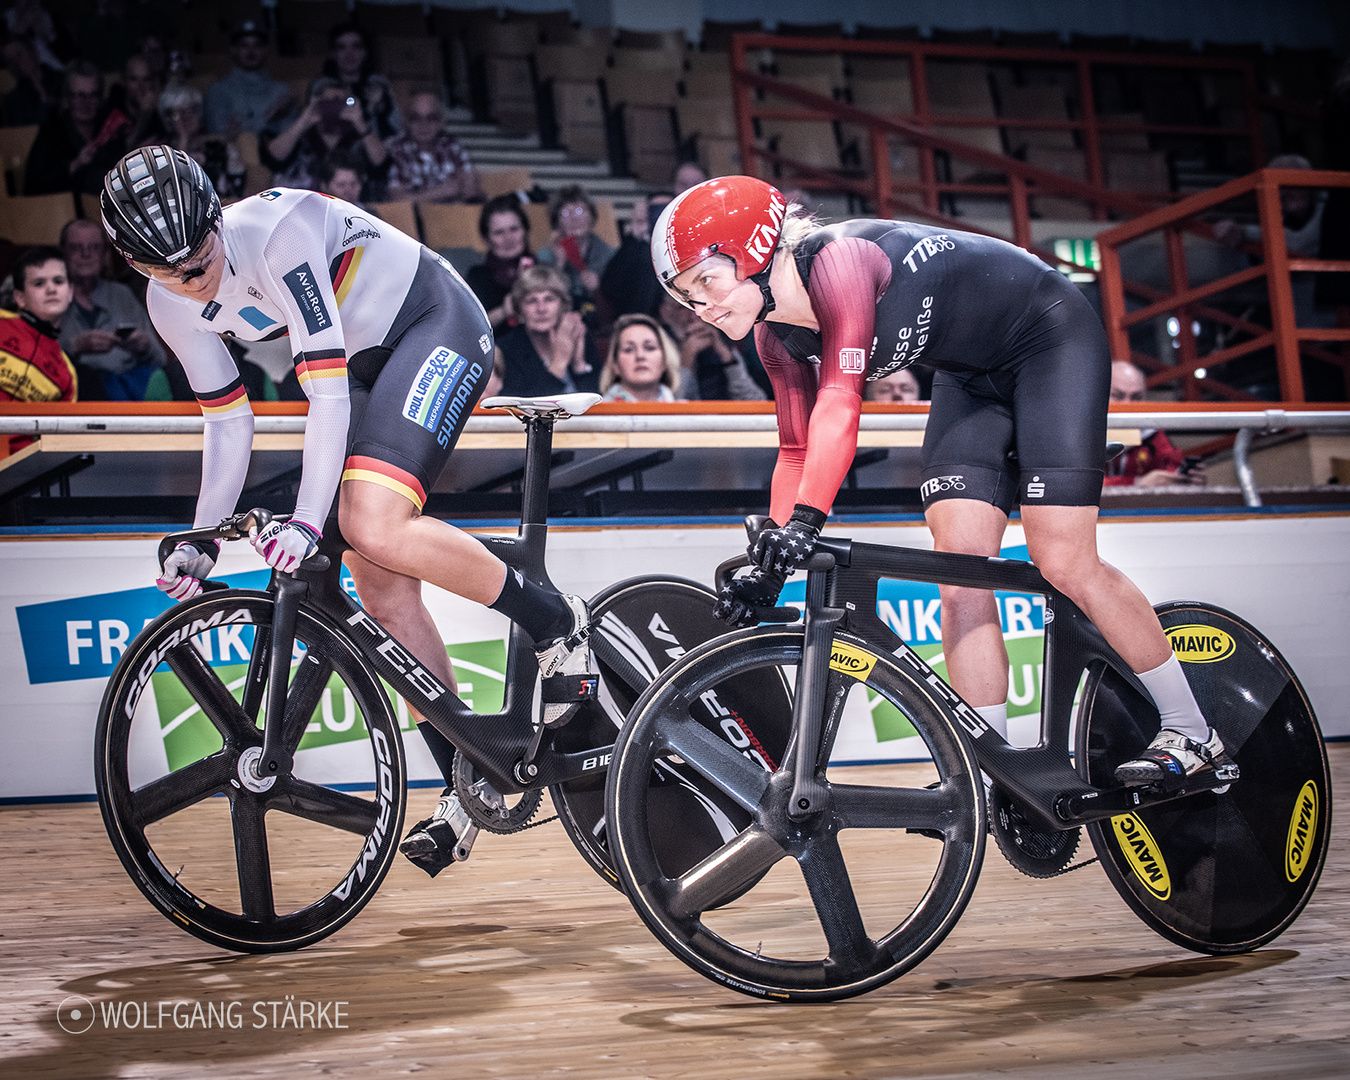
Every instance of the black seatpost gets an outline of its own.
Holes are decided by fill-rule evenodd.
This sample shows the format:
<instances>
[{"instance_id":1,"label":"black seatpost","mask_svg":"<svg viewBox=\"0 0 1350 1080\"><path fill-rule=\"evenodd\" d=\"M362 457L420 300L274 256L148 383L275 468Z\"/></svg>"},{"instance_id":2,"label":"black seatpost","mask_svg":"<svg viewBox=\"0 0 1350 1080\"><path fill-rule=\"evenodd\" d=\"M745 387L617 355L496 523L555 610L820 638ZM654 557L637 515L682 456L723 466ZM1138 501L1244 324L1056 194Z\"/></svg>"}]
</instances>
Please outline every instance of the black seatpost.
<instances>
[{"instance_id":1,"label":"black seatpost","mask_svg":"<svg viewBox=\"0 0 1350 1080\"><path fill-rule=\"evenodd\" d=\"M522 529L532 525L545 525L547 520L549 484L554 418L546 416L529 416L524 419L527 437L526 456L522 488L522 508L521 519Z\"/></svg>"}]
</instances>

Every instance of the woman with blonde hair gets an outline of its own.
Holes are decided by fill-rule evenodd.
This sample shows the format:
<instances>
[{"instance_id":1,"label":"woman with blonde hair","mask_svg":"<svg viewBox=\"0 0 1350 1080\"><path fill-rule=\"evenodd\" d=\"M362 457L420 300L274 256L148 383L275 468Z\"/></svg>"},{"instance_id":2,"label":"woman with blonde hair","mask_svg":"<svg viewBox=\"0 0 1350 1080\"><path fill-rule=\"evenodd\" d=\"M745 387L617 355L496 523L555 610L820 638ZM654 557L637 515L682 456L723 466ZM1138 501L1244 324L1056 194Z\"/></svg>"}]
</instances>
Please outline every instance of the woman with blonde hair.
<instances>
[{"instance_id":1,"label":"woman with blonde hair","mask_svg":"<svg viewBox=\"0 0 1350 1080\"><path fill-rule=\"evenodd\" d=\"M561 273L549 266L535 265L522 270L512 287L511 298L521 323L497 338L494 366L503 380L502 393L508 396L547 396L579 391L595 391L598 384L599 358L579 314L571 310L571 300L567 284Z\"/></svg>"},{"instance_id":2,"label":"woman with blonde hair","mask_svg":"<svg viewBox=\"0 0 1350 1080\"><path fill-rule=\"evenodd\" d=\"M681 373L679 352L672 339L654 318L641 314L629 314L618 319L614 326L607 359L600 378L600 391L608 401L639 402L675 402Z\"/></svg>"}]
</instances>

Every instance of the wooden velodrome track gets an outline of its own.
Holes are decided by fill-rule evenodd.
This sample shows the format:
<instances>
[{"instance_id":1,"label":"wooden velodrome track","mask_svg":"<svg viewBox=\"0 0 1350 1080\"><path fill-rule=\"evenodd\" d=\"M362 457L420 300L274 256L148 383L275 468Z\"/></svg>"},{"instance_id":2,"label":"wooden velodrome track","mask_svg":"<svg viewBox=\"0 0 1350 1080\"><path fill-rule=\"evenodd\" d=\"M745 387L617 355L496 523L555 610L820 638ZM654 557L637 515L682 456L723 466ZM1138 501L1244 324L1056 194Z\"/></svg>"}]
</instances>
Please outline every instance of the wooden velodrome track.
<instances>
[{"instance_id":1,"label":"wooden velodrome track","mask_svg":"<svg viewBox=\"0 0 1350 1080\"><path fill-rule=\"evenodd\" d=\"M654 942L620 895L600 883L553 824L512 837L482 837L471 861L430 880L400 859L373 903L340 933L305 951L271 956L228 955L178 931L133 888L108 844L95 804L13 807L0 812L0 1078L391 1076L415 1073L460 1078L843 1078L1017 1076L1063 1080L1081 1077L1296 1078L1350 1077L1350 820L1338 817L1321 886L1298 922L1272 945L1252 955L1216 959L1187 953L1153 934L1130 913L1095 865L1047 882L1020 877L990 843L978 891L959 926L933 955L906 977L864 997L826 1006L780 1006L727 993L686 969ZM120 1008L131 1019L144 1004L148 1014L134 1031L107 1027L98 1010ZM1335 784L1350 784L1350 743L1330 746ZM79 1035L64 1031L80 1001L95 1004L94 1025ZM410 795L410 820L431 807L437 793L420 788Z\"/></svg>"}]
</instances>

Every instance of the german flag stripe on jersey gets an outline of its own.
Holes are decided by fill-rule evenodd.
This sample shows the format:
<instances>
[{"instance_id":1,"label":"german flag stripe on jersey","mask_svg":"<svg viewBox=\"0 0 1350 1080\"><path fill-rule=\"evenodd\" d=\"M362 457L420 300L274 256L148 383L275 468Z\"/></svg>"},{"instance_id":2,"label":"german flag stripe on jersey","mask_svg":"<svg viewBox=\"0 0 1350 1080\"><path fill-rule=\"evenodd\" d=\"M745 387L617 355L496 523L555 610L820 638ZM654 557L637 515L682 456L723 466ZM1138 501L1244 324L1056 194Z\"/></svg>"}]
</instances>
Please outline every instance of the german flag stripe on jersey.
<instances>
[{"instance_id":1,"label":"german flag stripe on jersey","mask_svg":"<svg viewBox=\"0 0 1350 1080\"><path fill-rule=\"evenodd\" d=\"M236 377L231 383L219 390L202 394L196 394L200 409L205 416L221 416L236 410L248 408L248 396L240 377Z\"/></svg>"},{"instance_id":2,"label":"german flag stripe on jersey","mask_svg":"<svg viewBox=\"0 0 1350 1080\"><path fill-rule=\"evenodd\" d=\"M408 498L419 511L424 507L427 492L417 478L410 473L391 464L368 456L353 455L346 460L342 481L360 480L381 485Z\"/></svg>"},{"instance_id":3,"label":"german flag stripe on jersey","mask_svg":"<svg viewBox=\"0 0 1350 1080\"><path fill-rule=\"evenodd\" d=\"M343 350L322 350L303 353L296 359L295 369L298 379L302 386L313 379L338 378L346 379L347 373L346 357Z\"/></svg>"},{"instance_id":4,"label":"german flag stripe on jersey","mask_svg":"<svg viewBox=\"0 0 1350 1080\"><path fill-rule=\"evenodd\" d=\"M330 275L337 304L340 308L353 287L364 250L364 244L351 249L335 259L330 267Z\"/></svg>"}]
</instances>

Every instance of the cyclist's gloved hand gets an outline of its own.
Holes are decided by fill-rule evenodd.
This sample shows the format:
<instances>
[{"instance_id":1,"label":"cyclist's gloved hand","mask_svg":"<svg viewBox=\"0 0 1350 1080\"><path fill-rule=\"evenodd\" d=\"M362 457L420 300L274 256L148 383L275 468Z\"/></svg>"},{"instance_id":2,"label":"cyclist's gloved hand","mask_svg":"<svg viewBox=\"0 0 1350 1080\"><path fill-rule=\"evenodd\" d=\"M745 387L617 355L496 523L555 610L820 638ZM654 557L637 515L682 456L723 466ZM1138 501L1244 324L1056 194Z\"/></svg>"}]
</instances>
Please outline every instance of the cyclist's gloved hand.
<instances>
[{"instance_id":1,"label":"cyclist's gloved hand","mask_svg":"<svg viewBox=\"0 0 1350 1080\"><path fill-rule=\"evenodd\" d=\"M315 550L321 535L320 531L304 522L293 519L287 522L273 521L260 531L250 534L250 543L271 567L283 572L293 571Z\"/></svg>"},{"instance_id":2,"label":"cyclist's gloved hand","mask_svg":"<svg viewBox=\"0 0 1350 1080\"><path fill-rule=\"evenodd\" d=\"M762 531L748 553L753 562L766 571L780 575L784 579L800 567L811 555L826 519L826 513L807 505L798 503L786 525Z\"/></svg>"},{"instance_id":3,"label":"cyclist's gloved hand","mask_svg":"<svg viewBox=\"0 0 1350 1080\"><path fill-rule=\"evenodd\" d=\"M714 610L714 617L727 621L734 628L756 625L759 620L756 613L757 609L774 607L785 581L785 576L756 567L746 577L734 578L720 590Z\"/></svg>"},{"instance_id":4,"label":"cyclist's gloved hand","mask_svg":"<svg viewBox=\"0 0 1350 1080\"><path fill-rule=\"evenodd\" d=\"M161 574L156 581L156 586L177 601L191 599L202 592L201 581L209 575L219 555L220 545L217 541L198 540L179 543L165 560Z\"/></svg>"}]
</instances>

